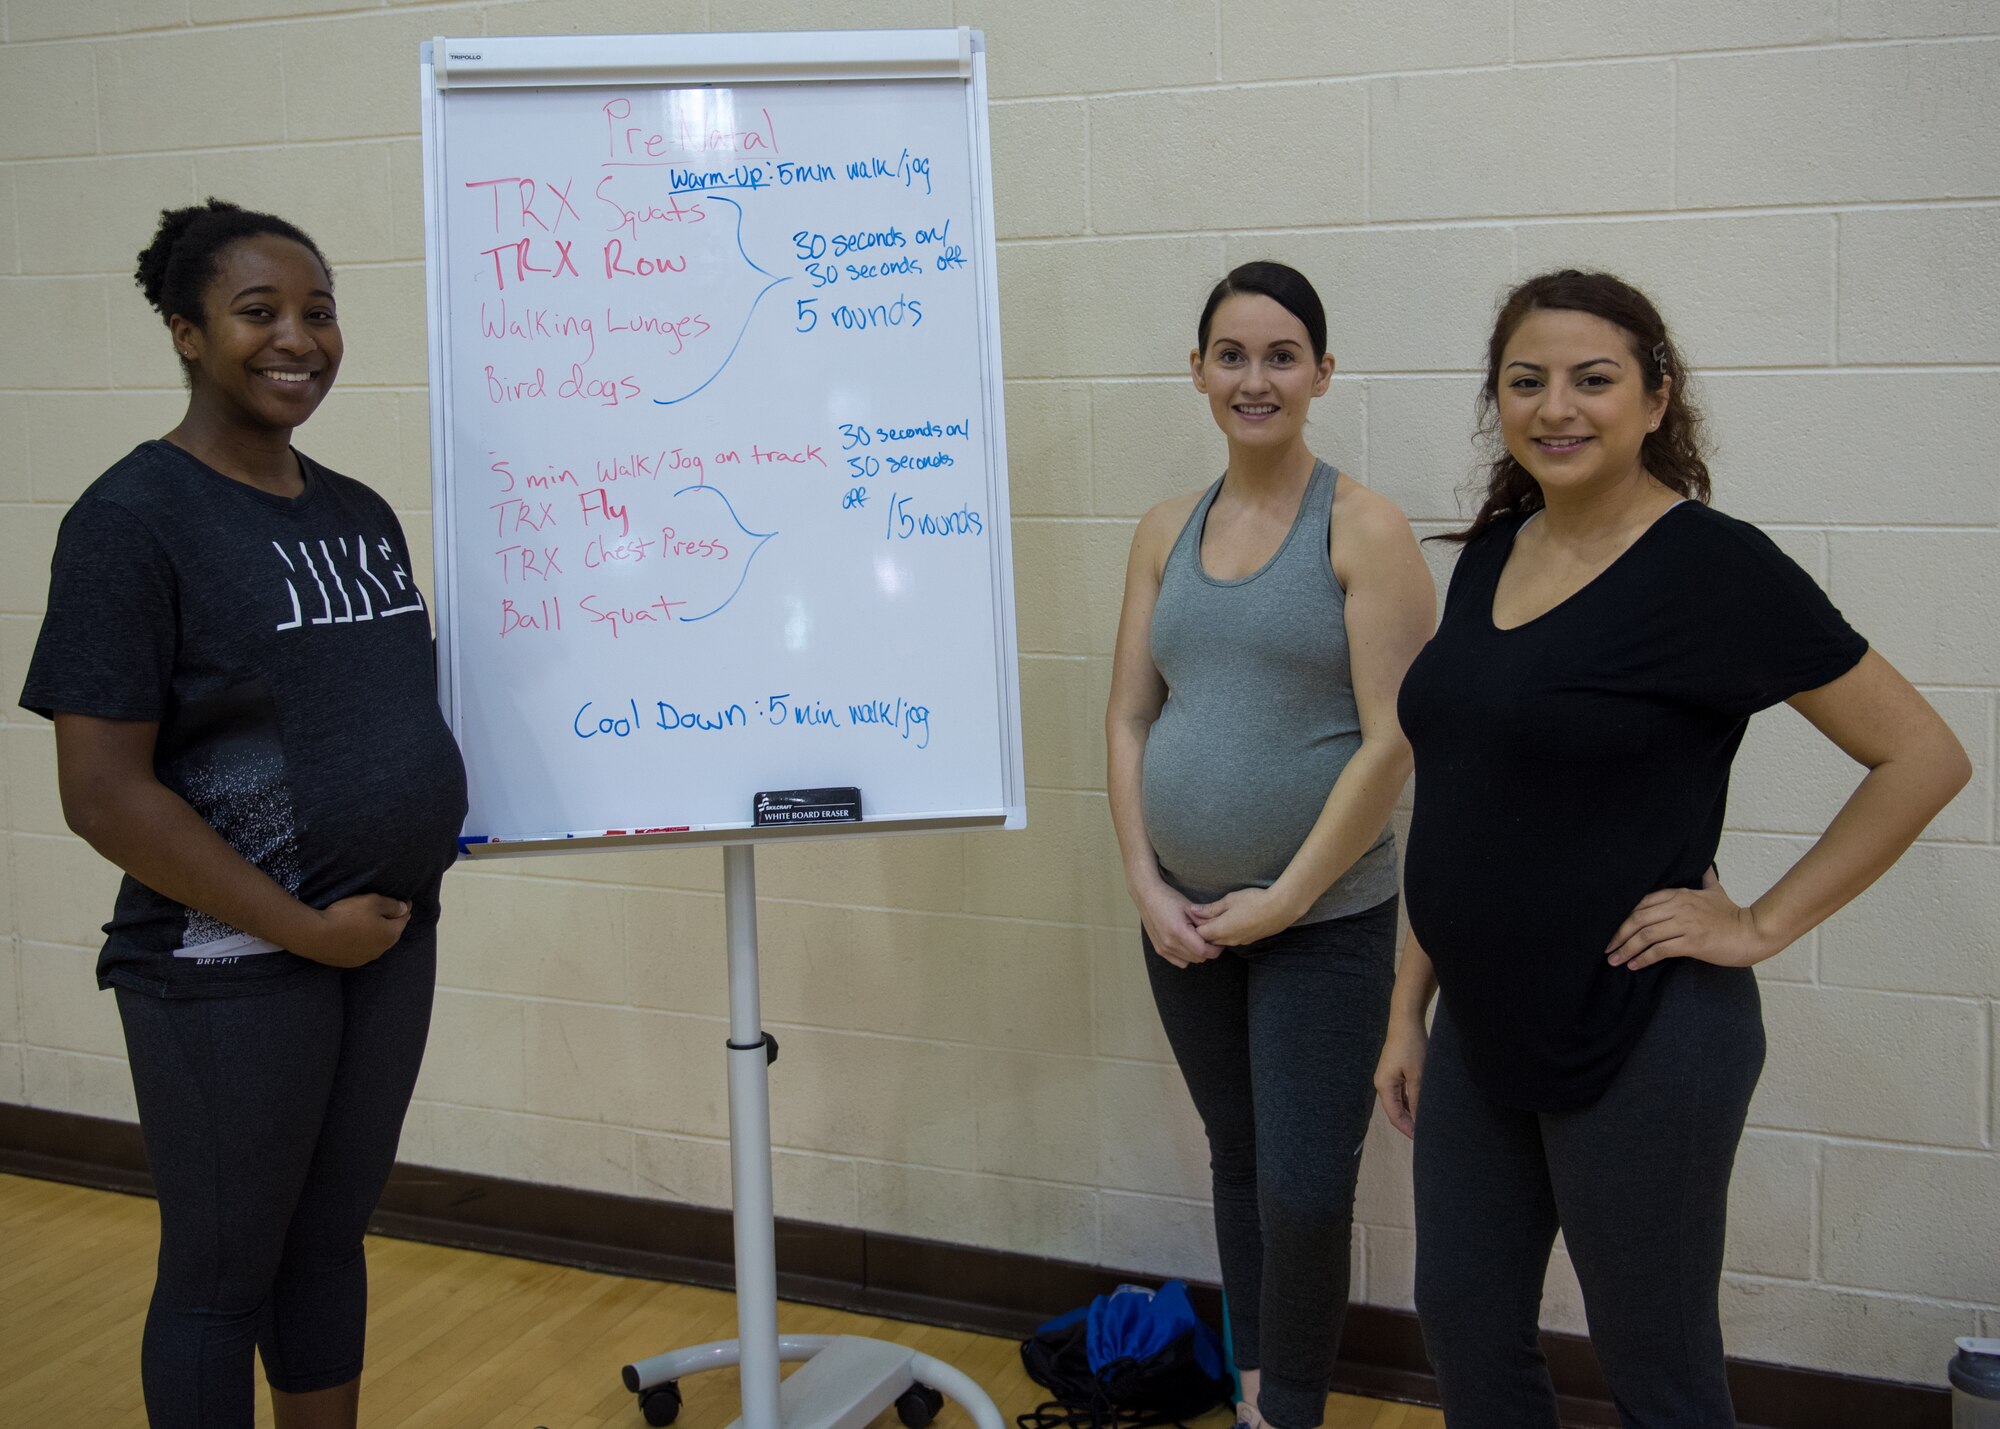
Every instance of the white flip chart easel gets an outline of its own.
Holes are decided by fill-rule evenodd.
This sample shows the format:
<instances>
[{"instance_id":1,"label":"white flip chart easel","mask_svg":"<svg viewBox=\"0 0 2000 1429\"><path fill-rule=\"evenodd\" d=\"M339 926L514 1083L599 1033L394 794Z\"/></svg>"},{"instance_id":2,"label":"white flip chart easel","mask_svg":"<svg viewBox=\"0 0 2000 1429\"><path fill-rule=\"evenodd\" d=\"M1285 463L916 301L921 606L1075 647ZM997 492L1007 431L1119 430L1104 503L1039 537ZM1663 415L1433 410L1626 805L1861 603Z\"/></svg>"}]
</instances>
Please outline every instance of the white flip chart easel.
<instances>
[{"instance_id":1,"label":"white flip chart easel","mask_svg":"<svg viewBox=\"0 0 2000 1429\"><path fill-rule=\"evenodd\" d=\"M855 1429L890 1406L920 1429L950 1393L983 1429L1003 1429L993 1402L959 1370L885 1341L777 1335L767 1065L776 1048L760 1027L753 843L771 839L1025 825L983 38L963 30L441 39L423 45L421 68L440 697L466 758L471 798L461 849L472 859L644 844L723 844L730 990L729 1080L739 1339L643 1359L623 1371L652 1424L672 1422L683 1374L739 1364L748 1429ZM759 793L858 790L859 819L831 824L826 804L774 825L753 814ZM780 1389L779 1362L809 1360Z\"/></svg>"}]
</instances>

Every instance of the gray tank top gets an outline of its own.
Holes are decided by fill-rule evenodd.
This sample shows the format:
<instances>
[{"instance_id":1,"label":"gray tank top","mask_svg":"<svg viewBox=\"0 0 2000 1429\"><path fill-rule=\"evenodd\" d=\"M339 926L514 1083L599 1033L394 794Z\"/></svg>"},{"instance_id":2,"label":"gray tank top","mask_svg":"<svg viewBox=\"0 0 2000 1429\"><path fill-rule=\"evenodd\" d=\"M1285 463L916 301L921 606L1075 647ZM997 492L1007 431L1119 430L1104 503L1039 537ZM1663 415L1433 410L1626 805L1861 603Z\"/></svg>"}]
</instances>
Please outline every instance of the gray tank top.
<instances>
[{"instance_id":1,"label":"gray tank top","mask_svg":"<svg viewBox=\"0 0 2000 1429\"><path fill-rule=\"evenodd\" d=\"M1281 874L1313 826L1337 777L1362 742L1344 622L1345 594L1329 566L1328 545L1336 469L1317 461L1291 529L1270 561L1248 577L1228 581L1211 578L1201 566L1200 543L1221 479L1202 496L1166 559L1150 632L1151 657L1168 687L1168 697L1148 736L1143 763L1143 812L1148 835L1168 883L1195 902L1208 902L1240 886L1269 886ZM1386 831L1297 921L1308 923L1365 911L1396 893L1394 837Z\"/></svg>"}]
</instances>

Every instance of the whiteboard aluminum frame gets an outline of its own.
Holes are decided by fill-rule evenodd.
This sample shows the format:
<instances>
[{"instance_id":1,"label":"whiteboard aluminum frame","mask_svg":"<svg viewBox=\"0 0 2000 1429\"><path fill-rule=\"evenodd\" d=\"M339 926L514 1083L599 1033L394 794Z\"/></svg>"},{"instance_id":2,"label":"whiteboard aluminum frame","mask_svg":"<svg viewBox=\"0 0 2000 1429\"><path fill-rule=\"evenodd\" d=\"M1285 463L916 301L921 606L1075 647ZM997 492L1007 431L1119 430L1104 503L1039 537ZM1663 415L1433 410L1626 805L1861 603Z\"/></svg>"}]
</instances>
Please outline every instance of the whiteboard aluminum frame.
<instances>
[{"instance_id":1,"label":"whiteboard aluminum frame","mask_svg":"<svg viewBox=\"0 0 2000 1429\"><path fill-rule=\"evenodd\" d=\"M770 33L675 34L434 39L425 49L434 89L622 85L727 85L780 82L885 81L932 78L970 79L984 44L978 33L964 27L954 30L859 30Z\"/></svg>"},{"instance_id":2,"label":"whiteboard aluminum frame","mask_svg":"<svg viewBox=\"0 0 2000 1429\"><path fill-rule=\"evenodd\" d=\"M419 65L430 432L433 498L433 606L437 632L440 706L454 732L462 699L456 659L458 618L450 576L456 568L455 461L446 395L450 390L443 216L446 135L442 108L449 90L629 85L670 86L957 79L965 82L972 201L980 253L997 257L984 34L963 26L953 29L591 36L436 38L421 43ZM820 827L755 826L748 820L628 834L587 831L512 836L461 845L462 854L477 858L666 845L713 845L1026 826L1026 794L1005 427L997 265L988 261L978 297L985 342L979 356L985 405L990 503L997 537L988 544L995 608L995 675L1001 701L1002 806Z\"/></svg>"}]
</instances>

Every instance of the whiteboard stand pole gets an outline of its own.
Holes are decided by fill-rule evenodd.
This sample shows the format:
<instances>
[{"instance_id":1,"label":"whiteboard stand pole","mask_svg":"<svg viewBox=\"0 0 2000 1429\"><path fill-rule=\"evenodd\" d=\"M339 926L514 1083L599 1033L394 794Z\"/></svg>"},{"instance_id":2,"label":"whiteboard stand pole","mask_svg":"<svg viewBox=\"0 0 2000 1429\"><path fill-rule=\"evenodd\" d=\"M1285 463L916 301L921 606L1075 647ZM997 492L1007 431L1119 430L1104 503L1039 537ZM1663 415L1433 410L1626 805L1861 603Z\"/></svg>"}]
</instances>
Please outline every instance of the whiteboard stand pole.
<instances>
[{"instance_id":1,"label":"whiteboard stand pole","mask_svg":"<svg viewBox=\"0 0 2000 1429\"><path fill-rule=\"evenodd\" d=\"M648 1424L671 1425L682 1403L677 1381L686 1374L736 1365L740 1369L742 1414L729 1429L860 1429L893 1406L906 1429L926 1429L948 1396L964 1408L979 1429L1005 1429L998 1409L976 1382L955 1367L891 1342L854 1336L779 1336L767 1072L777 1047L761 1027L757 953L754 846L734 843L724 847L724 894L730 989L729 1096L739 1339L670 1351L623 1367L624 1386L636 1393ZM780 1385L778 1365L792 1361L808 1362Z\"/></svg>"},{"instance_id":2,"label":"whiteboard stand pole","mask_svg":"<svg viewBox=\"0 0 2000 1429\"><path fill-rule=\"evenodd\" d=\"M728 1087L732 1169L732 1189L743 1422L750 1429L781 1429L774 1216L769 1115L768 1070L772 1049L761 1026L753 846L735 843L724 847L724 887L730 1011Z\"/></svg>"}]
</instances>

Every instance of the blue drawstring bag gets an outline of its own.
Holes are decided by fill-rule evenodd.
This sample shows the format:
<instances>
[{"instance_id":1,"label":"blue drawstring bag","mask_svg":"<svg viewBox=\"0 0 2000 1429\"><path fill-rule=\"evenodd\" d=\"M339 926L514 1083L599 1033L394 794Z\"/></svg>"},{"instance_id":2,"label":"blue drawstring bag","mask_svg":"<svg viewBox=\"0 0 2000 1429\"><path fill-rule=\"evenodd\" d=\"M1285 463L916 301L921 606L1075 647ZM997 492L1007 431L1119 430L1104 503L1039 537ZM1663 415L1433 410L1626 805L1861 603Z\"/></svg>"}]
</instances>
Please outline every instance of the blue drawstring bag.
<instances>
[{"instance_id":1,"label":"blue drawstring bag","mask_svg":"<svg viewBox=\"0 0 2000 1429\"><path fill-rule=\"evenodd\" d=\"M1020 1346L1025 1372L1056 1397L1017 1418L1020 1429L1142 1429L1180 1423L1228 1401L1230 1386L1217 1337L1194 1313L1184 1281L1169 1280L1156 1291L1129 1284L1044 1324Z\"/></svg>"}]
</instances>

